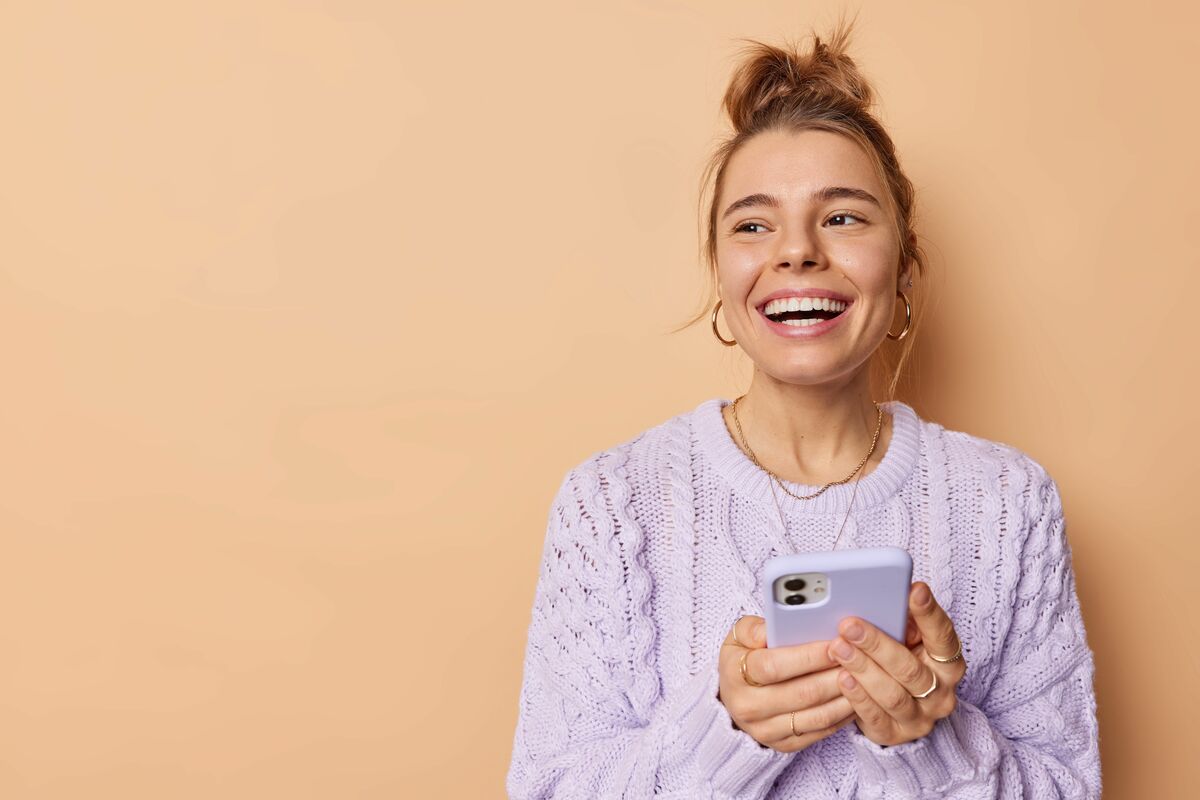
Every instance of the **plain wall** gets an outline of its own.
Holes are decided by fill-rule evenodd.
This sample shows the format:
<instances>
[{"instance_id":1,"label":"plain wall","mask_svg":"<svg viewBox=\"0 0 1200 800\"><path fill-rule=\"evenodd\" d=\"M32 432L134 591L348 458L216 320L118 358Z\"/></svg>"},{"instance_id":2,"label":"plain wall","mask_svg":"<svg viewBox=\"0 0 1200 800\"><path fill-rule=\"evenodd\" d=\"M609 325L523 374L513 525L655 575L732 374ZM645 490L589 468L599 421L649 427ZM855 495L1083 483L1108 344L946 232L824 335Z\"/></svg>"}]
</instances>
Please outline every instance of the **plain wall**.
<instances>
[{"instance_id":1,"label":"plain wall","mask_svg":"<svg viewBox=\"0 0 1200 800\"><path fill-rule=\"evenodd\" d=\"M695 198L702 164L726 131L718 108L740 36L776 42L828 29L841 5L828 2L177 2L9 3L0 12L0 93L6 120L0 159L0 316L5 380L0 536L0 794L7 798L287 798L500 797L510 754L527 625L550 498L567 468L711 397L745 391L749 360L715 341L706 321L670 336L701 299ZM929 420L1020 447L1045 465L1061 487L1097 680L1106 798L1193 797L1200 789L1194 767L1200 650L1197 640L1196 337L1199 274L1195 78L1200 66L1200 13L1187 3L863 2L851 51L879 90L881 115L919 192L920 231L935 267L917 308L929 324L901 396Z\"/></svg>"}]
</instances>

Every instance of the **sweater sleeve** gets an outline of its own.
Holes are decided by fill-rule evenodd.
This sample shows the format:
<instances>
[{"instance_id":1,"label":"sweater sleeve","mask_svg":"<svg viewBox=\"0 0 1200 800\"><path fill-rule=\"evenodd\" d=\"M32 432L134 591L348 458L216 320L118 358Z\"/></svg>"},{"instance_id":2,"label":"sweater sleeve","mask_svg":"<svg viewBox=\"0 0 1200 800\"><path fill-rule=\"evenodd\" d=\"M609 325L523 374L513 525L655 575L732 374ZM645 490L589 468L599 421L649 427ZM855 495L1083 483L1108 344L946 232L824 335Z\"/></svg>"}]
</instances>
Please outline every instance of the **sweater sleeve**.
<instances>
[{"instance_id":1,"label":"sweater sleeve","mask_svg":"<svg viewBox=\"0 0 1200 800\"><path fill-rule=\"evenodd\" d=\"M855 728L851 735L859 771L859 798L1100 798L1101 782L1092 653L1086 641L1058 488L1042 467L1030 459L1035 505L1029 518L1033 520L1021 550L1021 569L1014 596L1003 600L1013 605L1011 621L999 654L996 676L979 706L960 698L954 711L923 738L888 748L877 745Z\"/></svg>"},{"instance_id":2,"label":"sweater sleeve","mask_svg":"<svg viewBox=\"0 0 1200 800\"><path fill-rule=\"evenodd\" d=\"M703 669L664 697L653 658L654 623L647 613L650 575L639 559L640 533L621 500L625 479L614 471L604 475L585 464L569 472L552 503L528 632L516 729L506 785L509 798L642 798L654 796L685 798L763 798L792 755L764 747L736 727L719 699L716 653Z\"/></svg>"}]
</instances>

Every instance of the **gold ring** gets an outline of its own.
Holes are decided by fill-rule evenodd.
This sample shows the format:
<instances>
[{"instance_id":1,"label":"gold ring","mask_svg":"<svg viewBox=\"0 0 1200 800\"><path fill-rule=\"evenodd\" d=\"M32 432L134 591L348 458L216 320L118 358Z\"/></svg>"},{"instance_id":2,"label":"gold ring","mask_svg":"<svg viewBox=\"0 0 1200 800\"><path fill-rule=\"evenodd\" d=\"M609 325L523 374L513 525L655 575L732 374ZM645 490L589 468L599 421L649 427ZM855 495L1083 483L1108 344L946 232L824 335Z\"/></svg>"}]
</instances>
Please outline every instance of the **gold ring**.
<instances>
[{"instance_id":1,"label":"gold ring","mask_svg":"<svg viewBox=\"0 0 1200 800\"><path fill-rule=\"evenodd\" d=\"M738 623L742 617L739 617L735 622L732 629L732 633L733 643L740 647L744 647L738 639L737 634L736 627Z\"/></svg>"},{"instance_id":2,"label":"gold ring","mask_svg":"<svg viewBox=\"0 0 1200 800\"><path fill-rule=\"evenodd\" d=\"M760 687L763 685L754 681L748 676L747 667L747 660L748 656L752 651L747 648L741 658L740 663L741 673L744 680L748 685L755 687Z\"/></svg>"},{"instance_id":3,"label":"gold ring","mask_svg":"<svg viewBox=\"0 0 1200 800\"><path fill-rule=\"evenodd\" d=\"M911 696L915 699L925 698L938 688L938 682L936 673L933 673L934 680L932 686L922 694L912 694Z\"/></svg>"},{"instance_id":4,"label":"gold ring","mask_svg":"<svg viewBox=\"0 0 1200 800\"><path fill-rule=\"evenodd\" d=\"M794 719L795 711L792 711L790 715L792 736L797 737L802 735L796 731Z\"/></svg>"},{"instance_id":5,"label":"gold ring","mask_svg":"<svg viewBox=\"0 0 1200 800\"><path fill-rule=\"evenodd\" d=\"M959 660L962 658L962 645L960 640L957 652L950 657L940 657L926 651L930 658L938 662L947 663Z\"/></svg>"}]
</instances>

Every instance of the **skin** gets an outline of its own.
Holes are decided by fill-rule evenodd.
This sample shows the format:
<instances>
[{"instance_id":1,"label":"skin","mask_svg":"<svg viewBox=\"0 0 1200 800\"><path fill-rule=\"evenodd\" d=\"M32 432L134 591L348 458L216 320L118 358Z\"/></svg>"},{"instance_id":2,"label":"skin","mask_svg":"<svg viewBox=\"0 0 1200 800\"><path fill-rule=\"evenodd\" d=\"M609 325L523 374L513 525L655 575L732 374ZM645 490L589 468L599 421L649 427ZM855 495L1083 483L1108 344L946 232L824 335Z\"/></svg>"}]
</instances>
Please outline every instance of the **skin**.
<instances>
[{"instance_id":1,"label":"skin","mask_svg":"<svg viewBox=\"0 0 1200 800\"><path fill-rule=\"evenodd\" d=\"M828 131L772 132L753 137L730 159L718 203L717 280L726 327L756 365L751 385L737 409L741 427L758 460L782 479L816 487L851 474L868 451L878 418L870 387L869 360L893 324L898 290L908 286L910 268L902 262L891 198L876 177L868 157L853 140ZM742 616L721 645L719 695L737 726L765 746L785 752L800 751L852 722L877 745L896 745L923 737L956 706L956 687L965 672L965 660L940 664L927 654L950 657L960 644L951 620L922 581L910 589L908 635L903 644L857 616L841 620L838 639L767 649L763 617ZM837 329L815 339L787 339L770 331L755 306L769 293L781 288L833 288L854 300ZM885 413L879 441L860 474L867 475L882 461L891 437L891 416ZM865 190L879 202L853 197L814 199L812 192L829 186ZM760 192L777 198L775 204L758 203L724 215L734 201ZM724 415L733 440L742 445L728 405ZM740 667L745 655L749 677L763 686L747 684ZM932 685L936 674L939 688L923 699L913 699ZM852 636L856 623L864 631L861 641ZM791 711L801 735L792 736ZM837 654L842 644L849 648L847 657Z\"/></svg>"}]
</instances>

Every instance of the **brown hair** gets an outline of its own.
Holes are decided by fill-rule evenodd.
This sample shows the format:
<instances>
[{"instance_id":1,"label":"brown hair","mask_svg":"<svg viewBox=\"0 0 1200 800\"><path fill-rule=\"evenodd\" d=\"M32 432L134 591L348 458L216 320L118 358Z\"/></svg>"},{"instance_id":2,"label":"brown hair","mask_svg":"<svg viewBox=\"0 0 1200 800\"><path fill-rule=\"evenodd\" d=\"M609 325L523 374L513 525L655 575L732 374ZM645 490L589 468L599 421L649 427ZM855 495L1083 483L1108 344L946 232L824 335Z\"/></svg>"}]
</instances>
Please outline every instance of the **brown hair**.
<instances>
[{"instance_id":1,"label":"brown hair","mask_svg":"<svg viewBox=\"0 0 1200 800\"><path fill-rule=\"evenodd\" d=\"M912 264L912 275L924 276L927 260L914 235L915 190L899 165L892 139L868 109L874 103L872 87L845 51L854 22L839 22L826 43L814 33L812 49L804 53L794 45L778 47L752 40L740 39L749 43L724 95L723 106L733 126L733 135L717 148L702 175L698 213L703 214L705 190L711 176L716 173L707 214L707 229L701 248L707 282L707 296L701 311L671 333L680 331L709 316L717 298L716 263L717 208L729 159L751 138L766 131L823 130L841 134L856 142L871 159L880 182L884 185L901 250L901 265ZM902 368L912 350L919 318L915 301L912 326L897 348L878 347L872 361L872 377L886 387L887 400L893 398ZM912 302L913 292L905 291Z\"/></svg>"}]
</instances>

